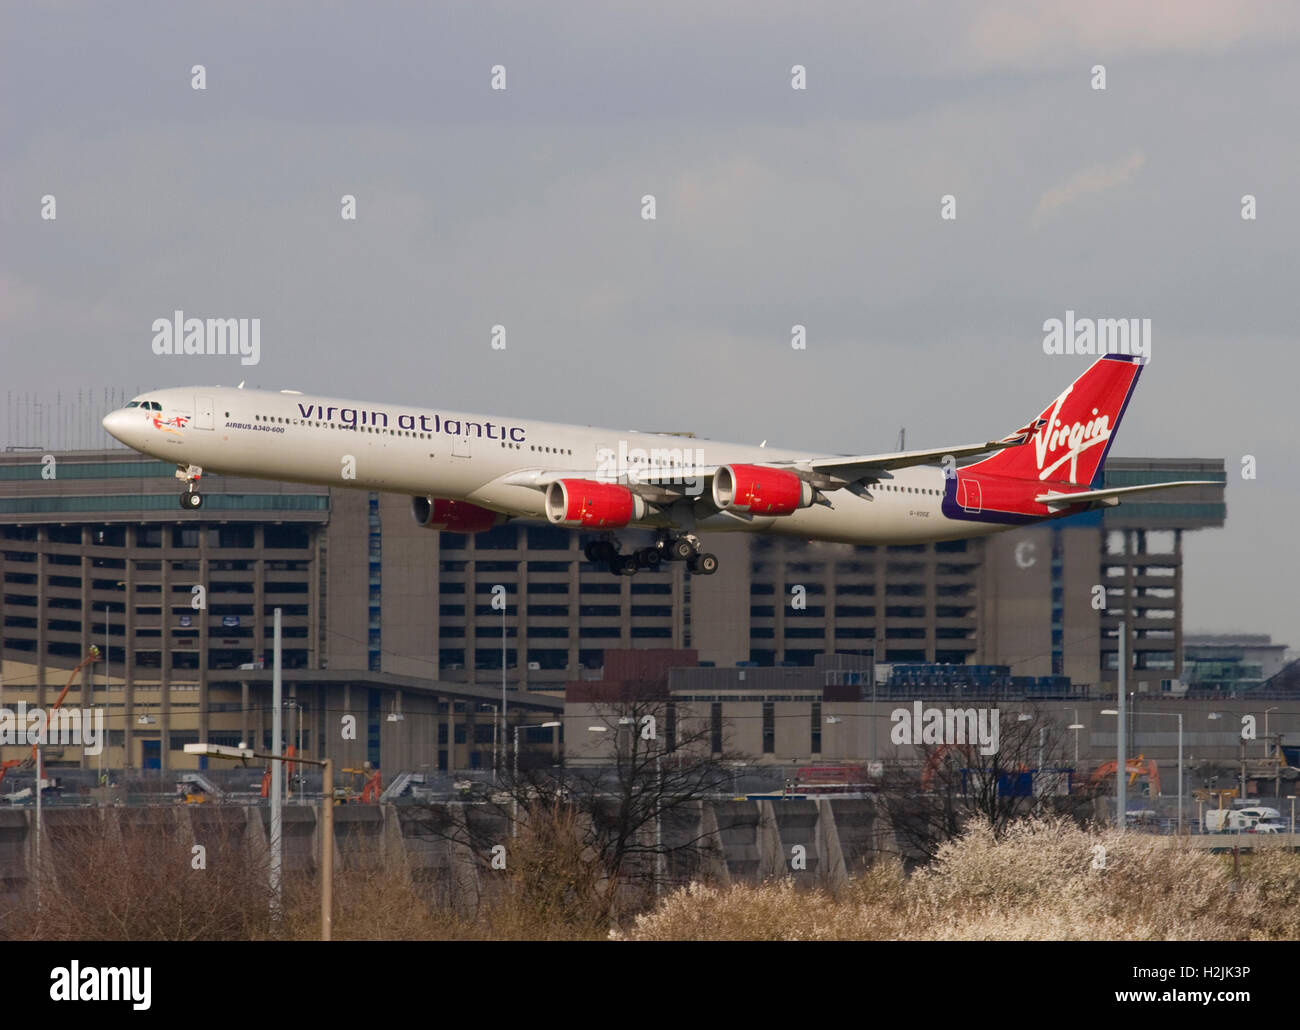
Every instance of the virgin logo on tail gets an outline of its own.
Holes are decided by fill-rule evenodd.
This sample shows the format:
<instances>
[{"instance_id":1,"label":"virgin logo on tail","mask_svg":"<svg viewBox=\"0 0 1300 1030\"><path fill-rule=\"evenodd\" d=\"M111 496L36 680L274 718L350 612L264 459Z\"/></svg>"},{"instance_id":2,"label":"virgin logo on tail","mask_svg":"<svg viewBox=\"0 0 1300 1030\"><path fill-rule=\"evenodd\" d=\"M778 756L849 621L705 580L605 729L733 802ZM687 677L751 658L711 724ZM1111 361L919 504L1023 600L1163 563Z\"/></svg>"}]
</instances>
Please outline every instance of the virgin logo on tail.
<instances>
[{"instance_id":1,"label":"virgin logo on tail","mask_svg":"<svg viewBox=\"0 0 1300 1030\"><path fill-rule=\"evenodd\" d=\"M1085 422L1076 421L1066 426L1058 417L1062 406L1075 387L1071 384L1057 399L1048 418L1034 436L1035 454L1040 481L1048 479L1067 461L1070 465L1068 477L1069 482L1077 482L1079 454L1110 439L1111 433L1108 414L1099 414L1097 407L1091 410L1092 418ZM1049 465L1044 464L1063 447L1068 449Z\"/></svg>"},{"instance_id":2,"label":"virgin logo on tail","mask_svg":"<svg viewBox=\"0 0 1300 1030\"><path fill-rule=\"evenodd\" d=\"M1132 356L1106 355L1100 358L1056 398L1033 422L1002 442L1010 445L984 460L967 467L971 472L996 474L1025 480L1088 483L1100 473L1102 462L1114 438L1143 363Z\"/></svg>"}]
</instances>

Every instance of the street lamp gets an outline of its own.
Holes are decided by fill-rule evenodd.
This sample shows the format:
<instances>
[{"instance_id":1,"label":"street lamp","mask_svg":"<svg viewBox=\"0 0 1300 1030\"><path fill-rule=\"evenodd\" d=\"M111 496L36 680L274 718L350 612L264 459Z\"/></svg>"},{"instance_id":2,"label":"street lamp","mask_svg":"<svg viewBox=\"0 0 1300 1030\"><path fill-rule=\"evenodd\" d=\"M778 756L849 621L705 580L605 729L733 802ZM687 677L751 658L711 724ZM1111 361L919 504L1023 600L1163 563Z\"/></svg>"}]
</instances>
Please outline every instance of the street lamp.
<instances>
[{"instance_id":1,"label":"street lamp","mask_svg":"<svg viewBox=\"0 0 1300 1030\"><path fill-rule=\"evenodd\" d=\"M522 727L519 724L514 729L514 744L513 777L517 782L519 772L519 734ZM537 724L537 728L558 728L563 724L559 721L549 721L541 724Z\"/></svg>"},{"instance_id":2,"label":"street lamp","mask_svg":"<svg viewBox=\"0 0 1300 1030\"><path fill-rule=\"evenodd\" d=\"M1039 740L1038 775L1034 793L1041 794L1045 792L1045 779L1043 775L1043 766L1045 746L1045 725L1040 725ZM1017 722L1031 722L1036 717L1029 713L1021 712L1017 717Z\"/></svg>"},{"instance_id":3,"label":"street lamp","mask_svg":"<svg viewBox=\"0 0 1300 1030\"><path fill-rule=\"evenodd\" d=\"M513 795L512 812L512 837L517 835L518 816L519 742L519 734L521 727L517 724L514 730L514 755L512 779L512 791ZM563 724L558 721L549 721L540 724L538 728L557 728Z\"/></svg>"},{"instance_id":4,"label":"street lamp","mask_svg":"<svg viewBox=\"0 0 1300 1030\"><path fill-rule=\"evenodd\" d=\"M300 756L303 752L303 722L302 715L303 707L295 698L283 701L283 706L295 709L297 725L297 752ZM303 779L304 773L300 764L297 774L300 801L304 791Z\"/></svg>"},{"instance_id":5,"label":"street lamp","mask_svg":"<svg viewBox=\"0 0 1300 1030\"><path fill-rule=\"evenodd\" d=\"M507 692L507 628L506 623L507 609L504 593L502 599L502 698L501 711L502 745L504 749L506 742L506 729L508 725Z\"/></svg>"},{"instance_id":6,"label":"street lamp","mask_svg":"<svg viewBox=\"0 0 1300 1030\"><path fill-rule=\"evenodd\" d=\"M1079 761L1079 732L1085 728L1078 718L1078 708L1072 709L1074 721L1066 727L1074 733L1074 766L1077 773Z\"/></svg>"},{"instance_id":7,"label":"street lamp","mask_svg":"<svg viewBox=\"0 0 1300 1030\"><path fill-rule=\"evenodd\" d=\"M492 709L494 714L493 731L493 767L494 781L499 778L498 750L497 723L499 709L497 705L486 702L480 702L479 705L480 710L488 708Z\"/></svg>"},{"instance_id":8,"label":"street lamp","mask_svg":"<svg viewBox=\"0 0 1300 1030\"><path fill-rule=\"evenodd\" d=\"M321 820L321 941L331 940L332 918L333 858L334 852L333 825L334 790L332 761L327 757L319 760L297 759L305 764L320 766L323 770L323 814ZM202 743L184 744L184 753L216 758L236 759L245 763L254 758L280 762L288 760L283 756L261 753L249 748Z\"/></svg>"},{"instance_id":9,"label":"street lamp","mask_svg":"<svg viewBox=\"0 0 1300 1030\"><path fill-rule=\"evenodd\" d=\"M107 724L109 712L111 687L110 677L111 665L110 638L112 601L105 601L105 617L104 638L105 642L104 657L105 669L104 698L103 702L105 720ZM103 787L105 783L103 766L105 749L100 750L99 761L98 786ZM123 600L123 626L125 635L127 620L127 601ZM126 655L125 647L130 644L128 639L124 645L124 657L123 666L125 683ZM119 588L125 588L125 581L116 581L115 586ZM124 757L124 765L129 764Z\"/></svg>"},{"instance_id":10,"label":"street lamp","mask_svg":"<svg viewBox=\"0 0 1300 1030\"><path fill-rule=\"evenodd\" d=\"M1125 620L1121 619L1117 625L1118 644L1117 665L1117 682L1118 705L1116 710L1117 720L1117 773L1116 797L1118 826L1121 833L1125 832L1127 827L1126 697L1128 665L1129 661L1127 649L1127 628Z\"/></svg>"},{"instance_id":11,"label":"street lamp","mask_svg":"<svg viewBox=\"0 0 1300 1030\"><path fill-rule=\"evenodd\" d=\"M1240 750L1241 758L1239 774L1238 797L1244 802L1246 795L1246 742L1243 738L1240 742ZM1223 712L1209 712L1206 717L1210 720L1219 720L1225 717Z\"/></svg>"},{"instance_id":12,"label":"street lamp","mask_svg":"<svg viewBox=\"0 0 1300 1030\"><path fill-rule=\"evenodd\" d=\"M661 893L663 877L662 815L663 787L661 762L662 752L656 749L655 756L656 793L654 798L656 833L654 889L657 896ZM618 719L618 727L628 726L634 728L636 720L630 716L623 716ZM609 732L610 726L593 725L588 727L588 732L599 733ZM659 739L656 727L656 735L653 739L658 743ZM631 770L635 775L635 762L631 766Z\"/></svg>"},{"instance_id":13,"label":"street lamp","mask_svg":"<svg viewBox=\"0 0 1300 1030\"><path fill-rule=\"evenodd\" d=\"M1143 714L1150 716L1157 716L1176 717L1178 721L1178 755L1177 759L1178 773L1178 816L1177 824L1179 836L1183 833L1184 820L1183 805L1184 801L1183 786L1183 713L1151 711ZM1113 709L1105 709L1100 713L1104 715L1118 715L1117 711Z\"/></svg>"}]
</instances>

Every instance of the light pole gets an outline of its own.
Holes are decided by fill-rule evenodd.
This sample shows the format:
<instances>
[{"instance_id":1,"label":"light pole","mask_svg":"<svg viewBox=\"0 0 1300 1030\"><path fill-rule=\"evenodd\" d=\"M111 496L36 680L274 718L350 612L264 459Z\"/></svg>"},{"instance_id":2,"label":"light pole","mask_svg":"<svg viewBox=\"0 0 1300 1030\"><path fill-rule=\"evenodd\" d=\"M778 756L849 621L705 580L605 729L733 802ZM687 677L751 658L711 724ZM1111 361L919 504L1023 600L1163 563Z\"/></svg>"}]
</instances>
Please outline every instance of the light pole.
<instances>
[{"instance_id":1,"label":"light pole","mask_svg":"<svg viewBox=\"0 0 1300 1030\"><path fill-rule=\"evenodd\" d=\"M1043 765L1045 742L1045 725L1039 725L1039 748L1037 774L1034 778L1033 793L1038 796L1045 792L1045 780L1043 772ZM1022 712L1017 717L1018 722L1031 722L1035 719L1033 714Z\"/></svg>"},{"instance_id":2,"label":"light pole","mask_svg":"<svg viewBox=\"0 0 1300 1030\"><path fill-rule=\"evenodd\" d=\"M35 861L36 896L38 909L40 905L42 872L41 865L41 845L43 828L42 817L42 752L40 748L35 748L36 762L35 768L36 776L35 786L36 790L35 806L36 816Z\"/></svg>"},{"instance_id":3,"label":"light pole","mask_svg":"<svg viewBox=\"0 0 1300 1030\"><path fill-rule=\"evenodd\" d=\"M877 760L877 744L876 737L877 733L876 720L877 678L875 666L873 659L871 676L872 680L872 704L869 722L870 727L869 731L871 739L870 758L871 768L875 768L875 764Z\"/></svg>"},{"instance_id":4,"label":"light pole","mask_svg":"<svg viewBox=\"0 0 1300 1030\"><path fill-rule=\"evenodd\" d=\"M334 805L333 768L331 759L309 760L300 758L299 761L321 767L323 771L323 811L320 823L321 829L321 941L330 941L332 932L332 904L334 837L333 827L334 823L333 809ZM282 763L286 760L282 755L261 753L249 748L202 743L184 745L184 753L220 758L237 759L245 763L250 759L262 759ZM276 769L272 782L280 776L281 770ZM276 899L273 903L278 910L279 903Z\"/></svg>"},{"instance_id":5,"label":"light pole","mask_svg":"<svg viewBox=\"0 0 1300 1030\"><path fill-rule=\"evenodd\" d=\"M502 615L502 703L501 708L502 748L506 745L506 733L508 725L507 698L507 631L506 624L507 606L503 594Z\"/></svg>"},{"instance_id":6,"label":"light pole","mask_svg":"<svg viewBox=\"0 0 1300 1030\"><path fill-rule=\"evenodd\" d=\"M1074 732L1074 767L1077 773L1079 761L1079 732L1085 727L1080 722L1078 716L1078 708L1072 709L1073 717L1073 721L1067 728Z\"/></svg>"},{"instance_id":7,"label":"light pole","mask_svg":"<svg viewBox=\"0 0 1300 1030\"><path fill-rule=\"evenodd\" d=\"M1265 732L1264 736L1265 752L1265 757L1269 757L1270 749L1271 738L1269 734L1269 713L1280 709L1277 705L1269 708L1265 709L1264 713L1265 721Z\"/></svg>"},{"instance_id":8,"label":"light pole","mask_svg":"<svg viewBox=\"0 0 1300 1030\"><path fill-rule=\"evenodd\" d=\"M499 781L498 740L497 728L499 713L499 706L488 702L479 702L479 710L489 708L494 712L493 731L493 774L494 782Z\"/></svg>"},{"instance_id":9,"label":"light pole","mask_svg":"<svg viewBox=\"0 0 1300 1030\"><path fill-rule=\"evenodd\" d=\"M105 649L104 653L105 671L104 698L104 712L106 726L109 709L111 660L110 643L109 639L111 627L111 602L105 602ZM98 760L97 786L102 788L104 784L103 769L103 749L101 749ZM125 694L124 696L124 711L125 709Z\"/></svg>"},{"instance_id":10,"label":"light pole","mask_svg":"<svg viewBox=\"0 0 1300 1030\"><path fill-rule=\"evenodd\" d=\"M1079 720L1078 707L1071 707L1058 709L1043 709L1039 711L1072 711L1073 721L1065 727L1074 732L1074 772L1077 773L1079 762L1079 732L1086 727ZM1046 727L1040 727L1040 746L1039 765L1041 770L1044 761L1043 752L1043 734ZM1027 713L1021 713L1017 718L1018 722L1030 721L1033 717ZM1056 782L1057 776L1054 776L1052 781Z\"/></svg>"},{"instance_id":11,"label":"light pole","mask_svg":"<svg viewBox=\"0 0 1300 1030\"><path fill-rule=\"evenodd\" d=\"M1240 742L1240 753L1241 757L1239 774L1238 791L1238 797L1244 802L1246 795L1246 742L1243 738ZM1212 720L1219 720L1224 718L1224 713L1215 711L1207 713L1207 719Z\"/></svg>"},{"instance_id":12,"label":"light pole","mask_svg":"<svg viewBox=\"0 0 1300 1030\"><path fill-rule=\"evenodd\" d=\"M512 777L513 812L512 817L512 837L517 835L518 818L519 764L519 733L521 728L518 724L514 729L514 759ZM540 724L540 728L557 728L563 724L558 721L549 721Z\"/></svg>"},{"instance_id":13,"label":"light pole","mask_svg":"<svg viewBox=\"0 0 1300 1030\"><path fill-rule=\"evenodd\" d=\"M110 708L111 681L110 677L111 665L110 641L111 619L111 601L105 601L105 648L104 652L105 676L104 697L103 702L105 723L107 727ZM103 787L105 783L104 778L104 751L107 747L100 751L98 758L98 786ZM123 600L124 612L124 635L127 621L127 602ZM125 581L116 581L116 587L123 588L127 585ZM124 649L124 673L126 653Z\"/></svg>"},{"instance_id":14,"label":"light pole","mask_svg":"<svg viewBox=\"0 0 1300 1030\"><path fill-rule=\"evenodd\" d=\"M281 881L283 837L282 786L283 769L281 765L283 708L282 699L282 608L276 607L273 611L273 667L272 730L271 754L273 762L270 789L271 826L270 857L271 888L274 896L275 918L279 920L282 895Z\"/></svg>"},{"instance_id":15,"label":"light pole","mask_svg":"<svg viewBox=\"0 0 1300 1030\"><path fill-rule=\"evenodd\" d=\"M653 803L655 810L655 832L656 836L654 886L656 895L661 894L663 875L662 818L662 781L661 752L656 750L655 757L656 783ZM618 719L619 729L627 725L635 735L635 720L629 716L623 716ZM594 725L588 727L588 732L597 733L608 733L611 727ZM634 777L636 772L634 759L635 741L634 737L630 757L630 767ZM656 735L652 738L657 744L659 740L656 725ZM615 759L617 764L617 742Z\"/></svg>"},{"instance_id":16,"label":"light pole","mask_svg":"<svg viewBox=\"0 0 1300 1030\"><path fill-rule=\"evenodd\" d=\"M1117 784L1116 788L1117 816L1120 833L1125 832L1127 824L1127 773L1126 750L1126 701L1127 671L1126 626L1124 620L1118 622L1118 679L1117 736Z\"/></svg>"},{"instance_id":17,"label":"light pole","mask_svg":"<svg viewBox=\"0 0 1300 1030\"><path fill-rule=\"evenodd\" d=\"M1184 825L1184 814L1183 769L1184 765L1183 754L1183 713L1153 711L1144 713L1150 716L1176 717L1178 721L1178 747L1177 751L1178 783L1178 808L1177 833L1182 836ZM1102 710L1103 715L1117 714L1116 710Z\"/></svg>"},{"instance_id":18,"label":"light pole","mask_svg":"<svg viewBox=\"0 0 1300 1030\"><path fill-rule=\"evenodd\" d=\"M661 765L661 751L656 750L655 758L656 778L656 850L654 891L656 896L661 896L664 877L664 860L662 826L662 807L663 783ZM654 739L658 744L658 736Z\"/></svg>"},{"instance_id":19,"label":"light pole","mask_svg":"<svg viewBox=\"0 0 1300 1030\"><path fill-rule=\"evenodd\" d=\"M295 699L284 700L284 706L295 710L295 717L297 725L296 739L297 743L297 753L300 757L303 753L302 728L302 705ZM303 775L304 777L303 767L299 764L297 771L298 791L300 803L304 792Z\"/></svg>"}]
</instances>

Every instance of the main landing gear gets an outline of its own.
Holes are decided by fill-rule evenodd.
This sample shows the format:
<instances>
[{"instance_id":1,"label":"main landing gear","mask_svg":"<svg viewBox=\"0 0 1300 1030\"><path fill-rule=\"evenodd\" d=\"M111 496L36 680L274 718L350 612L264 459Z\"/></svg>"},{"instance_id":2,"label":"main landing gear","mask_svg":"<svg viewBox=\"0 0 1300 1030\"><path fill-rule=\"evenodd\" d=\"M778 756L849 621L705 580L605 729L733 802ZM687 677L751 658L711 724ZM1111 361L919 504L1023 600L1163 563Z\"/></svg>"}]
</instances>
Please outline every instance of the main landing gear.
<instances>
[{"instance_id":1,"label":"main landing gear","mask_svg":"<svg viewBox=\"0 0 1300 1030\"><path fill-rule=\"evenodd\" d=\"M701 575L711 575L717 572L719 564L717 557L710 553L701 553L699 540L692 534L677 536L661 533L653 545L622 554L620 542L610 533L585 545L585 555L588 561L606 566L613 575L632 576L642 569L657 571L663 561L685 561L690 572Z\"/></svg>"},{"instance_id":2,"label":"main landing gear","mask_svg":"<svg viewBox=\"0 0 1300 1030\"><path fill-rule=\"evenodd\" d=\"M202 507L203 501L201 493L196 489L196 485L201 477L202 473L201 467L190 465L184 467L178 466L175 476L187 484L187 490L179 495L179 503L181 508L185 510L196 510Z\"/></svg>"}]
</instances>

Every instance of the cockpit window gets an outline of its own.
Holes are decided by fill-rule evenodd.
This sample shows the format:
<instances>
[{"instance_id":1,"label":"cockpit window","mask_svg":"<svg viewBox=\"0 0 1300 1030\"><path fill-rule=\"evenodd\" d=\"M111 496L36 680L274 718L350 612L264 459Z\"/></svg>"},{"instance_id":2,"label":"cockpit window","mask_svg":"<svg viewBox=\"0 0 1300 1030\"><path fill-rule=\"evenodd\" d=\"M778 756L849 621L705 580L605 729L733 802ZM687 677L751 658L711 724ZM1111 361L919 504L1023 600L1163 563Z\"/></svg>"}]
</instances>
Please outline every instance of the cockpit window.
<instances>
[{"instance_id":1,"label":"cockpit window","mask_svg":"<svg viewBox=\"0 0 1300 1030\"><path fill-rule=\"evenodd\" d=\"M127 403L126 408L134 408L139 406L140 402L136 401L132 401Z\"/></svg>"},{"instance_id":2,"label":"cockpit window","mask_svg":"<svg viewBox=\"0 0 1300 1030\"><path fill-rule=\"evenodd\" d=\"M157 411L161 411L162 407L161 402L154 401L150 403L151 409Z\"/></svg>"}]
</instances>

